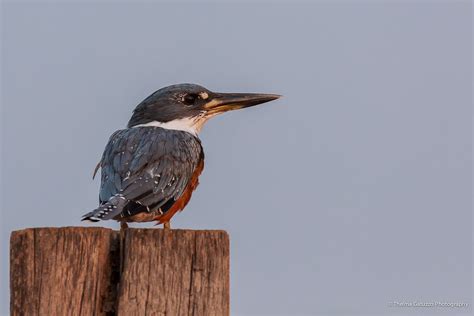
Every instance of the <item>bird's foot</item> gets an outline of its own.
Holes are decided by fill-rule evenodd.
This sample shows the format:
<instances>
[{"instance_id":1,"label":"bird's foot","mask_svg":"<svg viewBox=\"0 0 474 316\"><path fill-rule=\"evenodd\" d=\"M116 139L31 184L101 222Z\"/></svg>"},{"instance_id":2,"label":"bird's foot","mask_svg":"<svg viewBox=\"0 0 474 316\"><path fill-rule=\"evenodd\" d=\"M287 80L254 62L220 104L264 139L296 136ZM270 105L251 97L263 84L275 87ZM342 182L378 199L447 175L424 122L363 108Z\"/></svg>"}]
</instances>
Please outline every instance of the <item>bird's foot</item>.
<instances>
[{"instance_id":1,"label":"bird's foot","mask_svg":"<svg viewBox=\"0 0 474 316\"><path fill-rule=\"evenodd\" d=\"M127 222L122 222L124 221L120 222L120 229L123 230L128 229L128 225Z\"/></svg>"},{"instance_id":2,"label":"bird's foot","mask_svg":"<svg viewBox=\"0 0 474 316\"><path fill-rule=\"evenodd\" d=\"M171 226L169 220L168 222L164 222L163 225L163 229L171 229Z\"/></svg>"}]
</instances>

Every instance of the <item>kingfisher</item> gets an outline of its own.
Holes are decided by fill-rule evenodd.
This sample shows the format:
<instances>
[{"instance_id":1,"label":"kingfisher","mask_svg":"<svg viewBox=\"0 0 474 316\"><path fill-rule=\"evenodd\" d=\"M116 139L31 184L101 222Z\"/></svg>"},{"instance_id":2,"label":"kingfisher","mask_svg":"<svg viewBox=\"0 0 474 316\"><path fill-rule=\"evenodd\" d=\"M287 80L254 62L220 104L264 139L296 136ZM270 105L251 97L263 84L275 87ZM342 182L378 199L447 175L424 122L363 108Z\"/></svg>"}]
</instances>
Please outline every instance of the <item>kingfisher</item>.
<instances>
[{"instance_id":1,"label":"kingfisher","mask_svg":"<svg viewBox=\"0 0 474 316\"><path fill-rule=\"evenodd\" d=\"M155 221L166 229L170 229L170 219L186 206L199 183L198 179L204 167L204 152L198 134L205 123L211 118L221 113L253 106L278 99L281 95L254 93L221 93L213 92L199 85L186 83L173 85L159 89L136 106L126 128L114 132L110 137L100 161L94 171L94 178L99 168L101 172L101 182L99 196L99 206L81 218L93 222L112 219L120 222L122 228L126 228L128 222L150 222Z\"/></svg>"}]
</instances>

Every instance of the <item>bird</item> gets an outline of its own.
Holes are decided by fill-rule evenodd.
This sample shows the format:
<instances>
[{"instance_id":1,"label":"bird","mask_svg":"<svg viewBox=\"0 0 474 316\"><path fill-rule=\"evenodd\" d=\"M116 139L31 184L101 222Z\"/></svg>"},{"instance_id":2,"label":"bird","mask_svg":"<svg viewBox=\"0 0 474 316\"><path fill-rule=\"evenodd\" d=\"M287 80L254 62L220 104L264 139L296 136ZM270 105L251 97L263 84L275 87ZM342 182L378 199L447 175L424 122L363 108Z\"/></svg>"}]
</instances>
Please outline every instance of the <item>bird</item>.
<instances>
[{"instance_id":1,"label":"bird","mask_svg":"<svg viewBox=\"0 0 474 316\"><path fill-rule=\"evenodd\" d=\"M204 167L204 153L202 144L198 135L204 124L211 118L221 113L250 107L278 99L281 95L256 93L221 93L213 92L197 84L184 83L168 86L157 90L136 106L126 128L114 132L110 137L101 158L94 171L93 177L101 169L101 182L99 196L99 207L82 216L82 220L95 222L112 219L120 222L121 228L127 228L129 222L155 222L167 229L171 228L170 219L187 205L199 183L199 177Z\"/></svg>"}]
</instances>

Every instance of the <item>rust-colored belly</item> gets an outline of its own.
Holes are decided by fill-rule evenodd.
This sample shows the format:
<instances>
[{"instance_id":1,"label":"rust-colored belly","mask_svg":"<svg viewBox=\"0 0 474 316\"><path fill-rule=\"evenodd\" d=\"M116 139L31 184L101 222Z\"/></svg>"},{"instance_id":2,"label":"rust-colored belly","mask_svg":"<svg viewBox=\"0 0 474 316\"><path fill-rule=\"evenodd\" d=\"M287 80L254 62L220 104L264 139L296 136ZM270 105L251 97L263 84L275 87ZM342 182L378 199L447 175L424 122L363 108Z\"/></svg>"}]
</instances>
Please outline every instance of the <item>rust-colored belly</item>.
<instances>
[{"instance_id":1,"label":"rust-colored belly","mask_svg":"<svg viewBox=\"0 0 474 316\"><path fill-rule=\"evenodd\" d=\"M201 159L192 176L186 188L181 196L172 206L168 211L161 215L157 216L154 220L157 220L159 224L169 222L170 220L177 212L182 210L187 205L191 198L193 192L197 187L199 183L199 177L203 170L204 166L204 159Z\"/></svg>"}]
</instances>

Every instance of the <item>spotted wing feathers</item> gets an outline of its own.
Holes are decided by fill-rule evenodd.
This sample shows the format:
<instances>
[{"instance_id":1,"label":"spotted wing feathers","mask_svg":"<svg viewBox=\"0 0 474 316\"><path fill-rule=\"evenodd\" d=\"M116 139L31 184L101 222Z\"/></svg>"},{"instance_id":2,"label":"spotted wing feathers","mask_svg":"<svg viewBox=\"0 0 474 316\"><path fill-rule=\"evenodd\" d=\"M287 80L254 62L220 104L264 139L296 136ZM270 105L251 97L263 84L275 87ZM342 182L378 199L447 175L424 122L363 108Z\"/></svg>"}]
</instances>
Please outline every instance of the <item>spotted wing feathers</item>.
<instances>
[{"instance_id":1,"label":"spotted wing feathers","mask_svg":"<svg viewBox=\"0 0 474 316\"><path fill-rule=\"evenodd\" d=\"M169 130L158 127L138 127L117 131L112 135L106 147L100 164L101 170L101 187L99 196L101 205L95 210L85 215L83 219L92 220L98 220L116 218L126 218L142 212L156 212L160 214L165 213L183 193L199 162L203 157L202 148L198 139L194 136L186 132Z\"/></svg>"}]
</instances>

